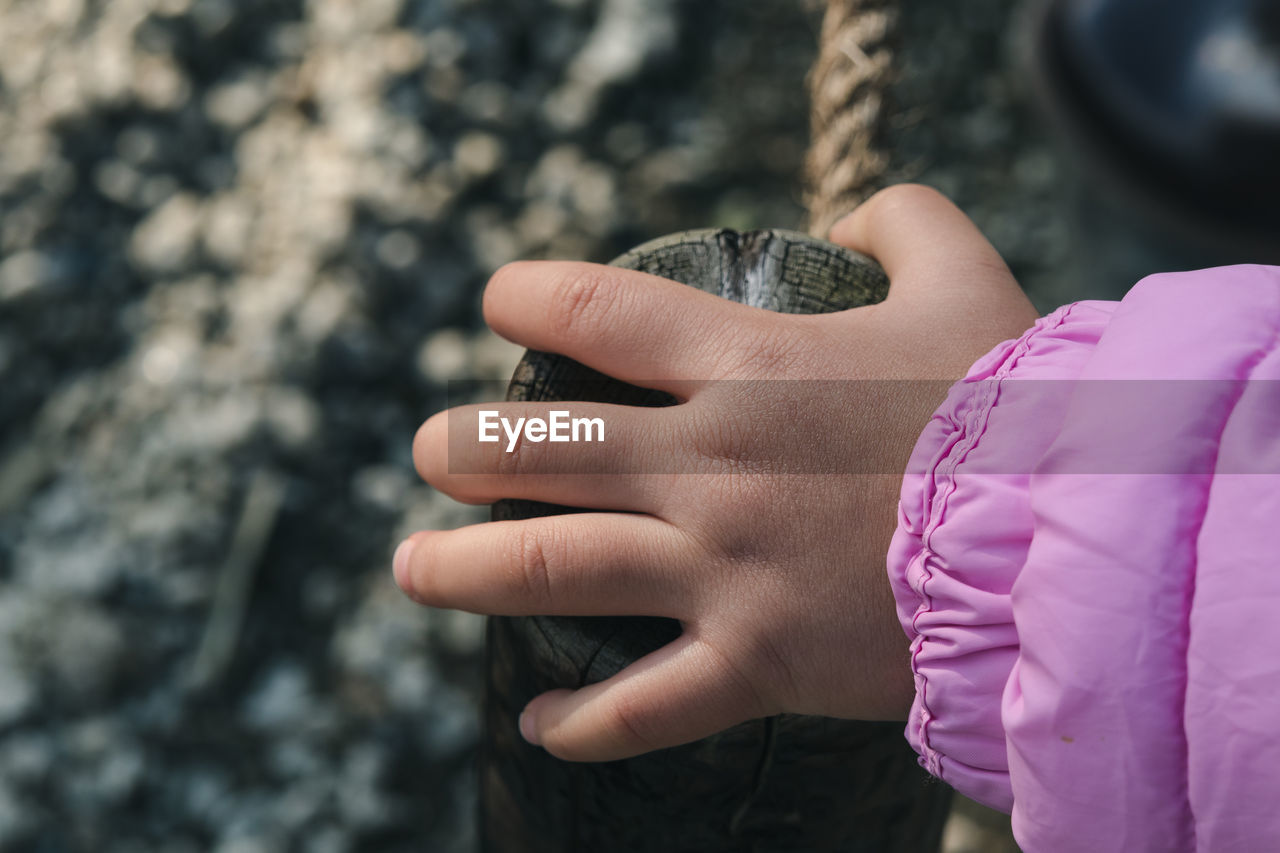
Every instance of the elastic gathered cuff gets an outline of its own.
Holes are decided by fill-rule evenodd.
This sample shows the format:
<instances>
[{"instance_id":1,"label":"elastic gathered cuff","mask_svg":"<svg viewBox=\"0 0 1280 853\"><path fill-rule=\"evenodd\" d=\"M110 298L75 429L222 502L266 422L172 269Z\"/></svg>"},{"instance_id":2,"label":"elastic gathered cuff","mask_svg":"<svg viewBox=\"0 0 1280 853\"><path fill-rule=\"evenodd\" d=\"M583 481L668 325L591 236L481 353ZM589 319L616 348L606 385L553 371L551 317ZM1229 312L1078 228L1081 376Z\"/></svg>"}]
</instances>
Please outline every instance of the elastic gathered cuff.
<instances>
[{"instance_id":1,"label":"elastic gathered cuff","mask_svg":"<svg viewBox=\"0 0 1280 853\"><path fill-rule=\"evenodd\" d=\"M1058 433L1069 397L1070 380L1076 379L1114 310L1115 302L1083 302L1065 306L1040 320L1018 339L1002 343L977 362L951 390L916 443L902 486L897 527L886 562L901 624L909 639L916 694L905 733L925 769L971 798L1008 813L1013 807L1007 750L1001 718L1001 696L1019 651L1009 592L1024 563L1034 527L1028 499L1031 470Z\"/></svg>"}]
</instances>

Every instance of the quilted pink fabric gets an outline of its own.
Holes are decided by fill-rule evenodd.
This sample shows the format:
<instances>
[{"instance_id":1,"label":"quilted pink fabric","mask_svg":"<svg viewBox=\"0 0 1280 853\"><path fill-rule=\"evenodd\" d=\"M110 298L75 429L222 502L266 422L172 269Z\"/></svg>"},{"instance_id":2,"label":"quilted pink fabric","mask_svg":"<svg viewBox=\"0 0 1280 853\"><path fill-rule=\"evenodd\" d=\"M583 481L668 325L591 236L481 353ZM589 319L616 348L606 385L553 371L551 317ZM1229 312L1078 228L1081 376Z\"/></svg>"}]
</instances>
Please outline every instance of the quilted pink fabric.
<instances>
[{"instance_id":1,"label":"quilted pink fabric","mask_svg":"<svg viewBox=\"0 0 1280 853\"><path fill-rule=\"evenodd\" d=\"M1280 562L1271 546L1280 511L1280 267L1238 266L1149 277L1119 302L1083 302L1063 307L982 358L951 391L918 441L904 483L888 567L902 625L910 639L916 695L906 733L925 768L970 797L1012 813L1015 836L1025 850L1222 851L1280 849Z\"/></svg>"}]
</instances>

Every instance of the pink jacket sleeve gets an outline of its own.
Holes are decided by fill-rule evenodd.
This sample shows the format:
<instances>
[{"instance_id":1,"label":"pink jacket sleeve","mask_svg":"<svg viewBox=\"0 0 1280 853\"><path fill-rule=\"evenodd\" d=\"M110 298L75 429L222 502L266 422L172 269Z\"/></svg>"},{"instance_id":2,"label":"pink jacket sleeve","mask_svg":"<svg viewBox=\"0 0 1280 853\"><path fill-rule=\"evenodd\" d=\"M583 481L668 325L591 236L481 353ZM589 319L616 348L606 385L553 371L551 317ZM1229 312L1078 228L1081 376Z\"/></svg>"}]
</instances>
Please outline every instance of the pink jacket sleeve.
<instances>
[{"instance_id":1,"label":"pink jacket sleeve","mask_svg":"<svg viewBox=\"0 0 1280 853\"><path fill-rule=\"evenodd\" d=\"M925 768L970 797L1012 813L1015 835L1025 850L1224 851L1274 849L1280 838L1280 561L1270 543L1280 516L1280 321L1280 267L1242 266L1149 277L1119 302L1083 302L1063 307L978 361L941 406L917 443L905 480L888 565L901 623L910 639L916 694L906 733Z\"/></svg>"}]
</instances>

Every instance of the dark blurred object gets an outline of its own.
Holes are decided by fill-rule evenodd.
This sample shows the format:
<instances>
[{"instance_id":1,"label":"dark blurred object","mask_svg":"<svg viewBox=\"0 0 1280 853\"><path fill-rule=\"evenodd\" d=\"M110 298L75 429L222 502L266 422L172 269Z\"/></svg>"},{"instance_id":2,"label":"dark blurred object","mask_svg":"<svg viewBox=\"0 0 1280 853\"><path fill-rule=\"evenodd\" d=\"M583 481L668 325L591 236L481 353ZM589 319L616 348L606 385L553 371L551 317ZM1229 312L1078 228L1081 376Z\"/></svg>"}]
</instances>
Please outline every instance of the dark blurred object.
<instances>
[{"instance_id":1,"label":"dark blurred object","mask_svg":"<svg viewBox=\"0 0 1280 853\"><path fill-rule=\"evenodd\" d=\"M1050 0L1040 6L1031 30L1032 63L1041 98L1067 145L1082 159L1090 202L1086 224L1098 237L1129 242L1127 251L1111 251L1112 260L1141 274L1162 269L1240 262L1280 262L1280 40L1280 5L1272 0Z\"/></svg>"}]
</instances>

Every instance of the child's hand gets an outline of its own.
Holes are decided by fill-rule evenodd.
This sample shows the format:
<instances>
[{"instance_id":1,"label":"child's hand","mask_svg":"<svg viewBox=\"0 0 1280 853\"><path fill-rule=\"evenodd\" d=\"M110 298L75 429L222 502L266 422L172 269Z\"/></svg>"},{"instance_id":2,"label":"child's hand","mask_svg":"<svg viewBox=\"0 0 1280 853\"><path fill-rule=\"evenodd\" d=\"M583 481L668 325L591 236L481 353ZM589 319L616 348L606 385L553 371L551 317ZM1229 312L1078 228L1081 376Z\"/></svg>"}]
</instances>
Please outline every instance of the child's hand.
<instances>
[{"instance_id":1,"label":"child's hand","mask_svg":"<svg viewBox=\"0 0 1280 853\"><path fill-rule=\"evenodd\" d=\"M503 442L447 451L448 419L474 437L478 406L455 409L427 420L414 443L417 466L429 483L463 502L486 503L509 496L601 510L414 534L395 554L396 581L420 603L493 614L660 615L681 620L683 636L598 685L546 693L530 703L520 721L525 737L567 760L610 760L690 741L753 717L790 712L868 719L905 719L913 691L905 638L897 621L884 566L901 480L913 443L945 393L946 382L828 382L838 391L815 398L811 381L770 382L767 399L756 382L705 382L709 380L958 379L978 356L1032 324L1036 315L997 253L960 211L931 189L901 185L873 197L833 229L832 240L878 258L891 278L890 296L882 304L823 316L784 315L742 306L660 278L603 266L552 262L512 264L495 275L484 296L485 317L498 334L531 348L562 353L622 380L671 391L685 402L670 408L589 407L607 423L608 443L524 444L508 455ZM546 411L547 404L503 404L503 413Z\"/></svg>"}]
</instances>

